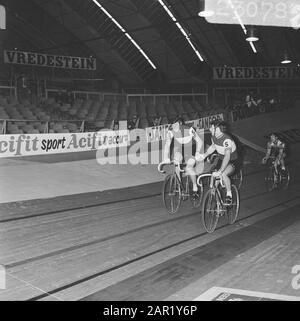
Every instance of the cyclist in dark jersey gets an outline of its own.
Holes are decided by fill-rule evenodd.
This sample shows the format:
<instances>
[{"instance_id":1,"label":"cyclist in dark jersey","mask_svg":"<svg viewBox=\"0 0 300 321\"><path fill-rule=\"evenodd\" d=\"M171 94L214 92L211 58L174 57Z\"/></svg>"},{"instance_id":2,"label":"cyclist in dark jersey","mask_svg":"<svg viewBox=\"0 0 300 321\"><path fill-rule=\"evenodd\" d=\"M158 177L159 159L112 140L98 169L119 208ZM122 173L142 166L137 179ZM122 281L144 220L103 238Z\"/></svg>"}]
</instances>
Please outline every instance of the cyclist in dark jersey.
<instances>
[{"instance_id":1,"label":"cyclist in dark jersey","mask_svg":"<svg viewBox=\"0 0 300 321\"><path fill-rule=\"evenodd\" d=\"M265 164L267 163L268 159L275 159L275 167L277 171L277 166L281 165L282 172L283 171L285 171L285 160L284 160L286 156L286 148L285 143L280 140L279 139L275 133L270 134L270 140L267 144L267 149L266 156L263 158L262 163Z\"/></svg>"},{"instance_id":2,"label":"cyclist in dark jersey","mask_svg":"<svg viewBox=\"0 0 300 321\"><path fill-rule=\"evenodd\" d=\"M212 144L205 153L196 158L197 161L203 161L207 157L215 152L217 152L220 160L218 166L217 164L218 171L213 173L214 176L222 177L227 191L225 203L229 206L232 202L231 182L229 176L234 173L235 169L238 165L238 157L236 144L230 135L226 133L227 126L225 122L221 121L212 121L210 127L210 131L212 135Z\"/></svg>"},{"instance_id":3,"label":"cyclist in dark jersey","mask_svg":"<svg viewBox=\"0 0 300 321\"><path fill-rule=\"evenodd\" d=\"M175 160L182 164L185 163L186 165L186 172L191 178L193 185L193 192L197 194L198 188L196 178L196 174L194 168L196 164L195 155L200 152L202 147L203 143L199 136L194 128L187 125L182 117L178 117L174 122L168 132L167 137L166 143L164 149L164 162L170 162L170 151L174 160ZM177 174L180 180L179 170L177 168Z\"/></svg>"}]
</instances>

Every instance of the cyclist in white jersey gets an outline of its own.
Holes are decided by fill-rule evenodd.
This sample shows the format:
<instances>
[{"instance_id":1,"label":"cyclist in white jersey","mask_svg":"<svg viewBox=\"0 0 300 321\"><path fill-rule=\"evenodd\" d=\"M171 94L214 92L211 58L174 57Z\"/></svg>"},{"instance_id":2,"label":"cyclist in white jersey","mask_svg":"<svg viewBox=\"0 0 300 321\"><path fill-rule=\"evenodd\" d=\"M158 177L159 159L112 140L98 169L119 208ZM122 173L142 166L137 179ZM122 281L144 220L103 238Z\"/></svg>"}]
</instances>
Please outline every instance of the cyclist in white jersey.
<instances>
[{"instance_id":1,"label":"cyclist in white jersey","mask_svg":"<svg viewBox=\"0 0 300 321\"><path fill-rule=\"evenodd\" d=\"M195 195L198 191L198 188L196 180L196 175L194 167L195 167L196 163L195 155L200 153L203 143L201 139L194 128L187 125L182 117L178 117L174 122L168 132L167 136L167 140L164 149L164 162L170 162L170 151L172 155L173 153L173 158L181 164L186 163L186 172L191 178L193 185L193 192ZM180 180L179 169L176 169L178 176Z\"/></svg>"}]
</instances>

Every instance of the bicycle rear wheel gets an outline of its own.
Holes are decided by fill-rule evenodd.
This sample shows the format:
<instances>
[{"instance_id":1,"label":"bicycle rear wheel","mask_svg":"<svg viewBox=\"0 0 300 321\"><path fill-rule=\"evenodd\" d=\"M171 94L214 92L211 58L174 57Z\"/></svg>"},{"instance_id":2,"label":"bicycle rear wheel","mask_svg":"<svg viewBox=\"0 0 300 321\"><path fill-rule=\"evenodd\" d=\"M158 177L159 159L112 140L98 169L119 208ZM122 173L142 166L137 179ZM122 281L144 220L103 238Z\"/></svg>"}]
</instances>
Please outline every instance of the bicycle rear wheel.
<instances>
[{"instance_id":1,"label":"bicycle rear wheel","mask_svg":"<svg viewBox=\"0 0 300 321\"><path fill-rule=\"evenodd\" d=\"M238 188L234 185L232 185L232 203L227 209L227 213L228 223L230 224L234 224L237 218L239 211L240 205L240 201Z\"/></svg>"},{"instance_id":2,"label":"bicycle rear wheel","mask_svg":"<svg viewBox=\"0 0 300 321\"><path fill-rule=\"evenodd\" d=\"M240 169L233 175L232 179L232 183L236 186L239 191L242 185L243 179L243 174L242 169Z\"/></svg>"},{"instance_id":3,"label":"bicycle rear wheel","mask_svg":"<svg viewBox=\"0 0 300 321\"><path fill-rule=\"evenodd\" d=\"M265 177L265 183L268 191L271 191L275 189L276 185L275 181L276 179L276 174L275 170L273 166L271 166L268 170L267 175Z\"/></svg>"},{"instance_id":4,"label":"bicycle rear wheel","mask_svg":"<svg viewBox=\"0 0 300 321\"><path fill-rule=\"evenodd\" d=\"M282 172L282 169L280 174L281 178L281 189L282 187L285 191L289 186L290 180L290 175L288 167L287 166L284 172Z\"/></svg>"},{"instance_id":5,"label":"bicycle rear wheel","mask_svg":"<svg viewBox=\"0 0 300 321\"><path fill-rule=\"evenodd\" d=\"M216 194L214 189L209 189L205 194L203 198L202 209L202 219L203 225L205 229L208 233L213 233L217 225L219 217L218 209L218 205L216 197Z\"/></svg>"},{"instance_id":6,"label":"bicycle rear wheel","mask_svg":"<svg viewBox=\"0 0 300 321\"><path fill-rule=\"evenodd\" d=\"M171 174L166 177L166 178L163 185L162 196L164 205L167 210L170 214L173 214L177 212L180 206L181 202L181 196L182 192L181 189L181 185L177 176L172 174Z\"/></svg>"}]
</instances>

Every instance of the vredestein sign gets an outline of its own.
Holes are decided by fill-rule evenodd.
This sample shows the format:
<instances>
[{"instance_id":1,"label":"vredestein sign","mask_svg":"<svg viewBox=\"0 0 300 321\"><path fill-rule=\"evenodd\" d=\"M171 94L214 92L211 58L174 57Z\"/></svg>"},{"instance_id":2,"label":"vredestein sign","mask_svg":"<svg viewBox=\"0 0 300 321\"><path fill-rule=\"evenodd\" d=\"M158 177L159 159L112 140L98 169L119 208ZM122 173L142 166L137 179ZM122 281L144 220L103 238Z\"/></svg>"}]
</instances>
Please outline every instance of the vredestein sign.
<instances>
[{"instance_id":1,"label":"vredestein sign","mask_svg":"<svg viewBox=\"0 0 300 321\"><path fill-rule=\"evenodd\" d=\"M213 67L213 80L234 80L239 79L237 80L269 79L300 79L300 67L280 67L276 66L272 67L266 66L268 67Z\"/></svg>"},{"instance_id":2,"label":"vredestein sign","mask_svg":"<svg viewBox=\"0 0 300 321\"><path fill-rule=\"evenodd\" d=\"M92 70L96 70L96 59L91 57L88 58L84 57L76 57L56 55L36 53L19 51L14 51L4 50L4 63L13 64L29 65L33 66L42 67L46 67L70 69Z\"/></svg>"}]
</instances>

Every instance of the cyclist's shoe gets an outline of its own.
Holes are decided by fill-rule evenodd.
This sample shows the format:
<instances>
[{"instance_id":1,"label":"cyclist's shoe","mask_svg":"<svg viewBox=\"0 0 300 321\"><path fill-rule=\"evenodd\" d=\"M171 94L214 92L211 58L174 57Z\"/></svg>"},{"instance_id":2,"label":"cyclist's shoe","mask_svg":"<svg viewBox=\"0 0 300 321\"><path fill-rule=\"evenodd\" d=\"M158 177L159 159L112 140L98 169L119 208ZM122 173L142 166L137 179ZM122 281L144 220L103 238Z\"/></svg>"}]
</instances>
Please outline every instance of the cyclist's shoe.
<instances>
[{"instance_id":1,"label":"cyclist's shoe","mask_svg":"<svg viewBox=\"0 0 300 321\"><path fill-rule=\"evenodd\" d=\"M232 204L232 197L228 195L227 195L225 199L225 201L224 205L229 206L233 205Z\"/></svg>"},{"instance_id":2,"label":"cyclist's shoe","mask_svg":"<svg viewBox=\"0 0 300 321\"><path fill-rule=\"evenodd\" d=\"M196 192L195 190L192 194L192 200L195 201L199 199L199 195L198 191Z\"/></svg>"}]
</instances>

